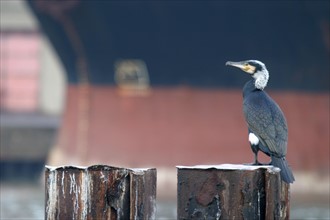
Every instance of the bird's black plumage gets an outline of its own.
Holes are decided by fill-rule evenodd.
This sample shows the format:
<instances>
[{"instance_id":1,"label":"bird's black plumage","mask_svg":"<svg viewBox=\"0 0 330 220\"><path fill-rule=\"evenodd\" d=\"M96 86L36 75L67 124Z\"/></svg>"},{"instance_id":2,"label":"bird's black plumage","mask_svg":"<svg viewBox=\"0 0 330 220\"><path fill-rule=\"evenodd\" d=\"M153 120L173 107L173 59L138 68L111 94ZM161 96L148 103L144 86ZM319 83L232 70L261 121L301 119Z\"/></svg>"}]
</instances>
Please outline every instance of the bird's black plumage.
<instances>
[{"instance_id":1,"label":"bird's black plumage","mask_svg":"<svg viewBox=\"0 0 330 220\"><path fill-rule=\"evenodd\" d=\"M283 113L280 108L276 103L266 92L255 87L255 80L253 79L246 83L243 89L243 112L250 132L257 136L260 142L255 146L251 145L255 154L257 154L259 150L271 157L271 164L281 169L281 174L282 180L288 183L293 183L294 178L292 173L285 158L287 150L288 130L286 120Z\"/></svg>"},{"instance_id":2,"label":"bird's black plumage","mask_svg":"<svg viewBox=\"0 0 330 220\"><path fill-rule=\"evenodd\" d=\"M244 115L250 131L255 134L263 145L264 146L268 146L264 149L259 149L264 152L271 155L279 157L283 157L286 155L287 147L288 132L287 125L284 115L279 107L273 100L265 91L255 88L254 84L254 80L250 80L250 81L246 83L243 89L243 109Z\"/></svg>"},{"instance_id":3,"label":"bird's black plumage","mask_svg":"<svg viewBox=\"0 0 330 220\"><path fill-rule=\"evenodd\" d=\"M254 78L247 82L243 88L243 110L246 121L248 125L249 137L252 133L256 140L251 142L250 139L251 148L255 155L255 164L259 164L257 157L258 151L261 151L271 157L271 164L281 169L280 173L282 180L288 183L292 183L294 181L294 177L285 157L287 152L288 130L286 119L282 111L275 101L263 90L267 83L268 79L268 72L263 63L252 60L253 61L233 62L227 62L227 65L231 65L240 68L244 71L249 73ZM259 79L259 83L255 81Z\"/></svg>"}]
</instances>

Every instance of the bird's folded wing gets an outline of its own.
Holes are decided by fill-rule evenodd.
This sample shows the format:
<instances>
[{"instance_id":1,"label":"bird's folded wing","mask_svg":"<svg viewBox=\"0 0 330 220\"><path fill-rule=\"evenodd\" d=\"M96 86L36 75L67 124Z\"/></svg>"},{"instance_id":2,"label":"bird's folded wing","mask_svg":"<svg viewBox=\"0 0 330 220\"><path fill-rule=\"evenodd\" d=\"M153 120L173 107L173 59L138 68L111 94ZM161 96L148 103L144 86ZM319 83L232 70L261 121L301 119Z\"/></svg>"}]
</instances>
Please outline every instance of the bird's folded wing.
<instances>
[{"instance_id":1,"label":"bird's folded wing","mask_svg":"<svg viewBox=\"0 0 330 220\"><path fill-rule=\"evenodd\" d=\"M278 116L279 112L275 111L276 112L272 111L272 108L266 105L261 104L261 106L253 105L248 103L244 103L243 108L246 120L248 124L249 128L254 134L258 136L262 143L268 147L271 154L280 157L284 156L286 153L286 139L284 134L285 132L286 126L279 120L280 116Z\"/></svg>"}]
</instances>

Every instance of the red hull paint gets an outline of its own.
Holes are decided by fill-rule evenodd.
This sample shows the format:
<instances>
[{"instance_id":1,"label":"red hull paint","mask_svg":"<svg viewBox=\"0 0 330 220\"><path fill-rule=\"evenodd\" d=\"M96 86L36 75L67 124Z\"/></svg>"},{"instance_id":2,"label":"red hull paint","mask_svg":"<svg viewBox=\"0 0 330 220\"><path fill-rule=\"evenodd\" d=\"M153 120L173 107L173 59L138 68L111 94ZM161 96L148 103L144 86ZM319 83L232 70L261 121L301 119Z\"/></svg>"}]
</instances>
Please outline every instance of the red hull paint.
<instances>
[{"instance_id":1,"label":"red hull paint","mask_svg":"<svg viewBox=\"0 0 330 220\"><path fill-rule=\"evenodd\" d=\"M114 165L136 166L167 166L201 164L240 163L252 162L253 156L248 143L247 129L242 112L242 96L240 90L194 89L189 87L153 88L148 96L132 97L120 95L117 88L94 86L90 89L88 113L82 118L87 118L88 135L85 139L78 131L79 105L79 96L77 86L70 85L67 91L66 110L64 114L62 126L59 135L57 148L66 156L55 162L70 164L73 160L79 161L83 164L102 163ZM287 118L289 129L289 142L287 158L293 169L312 169L327 170L329 166L329 93L318 94L289 92L276 92L270 91L270 95L279 103ZM88 147L85 151L76 145L78 139L80 144L83 139Z\"/></svg>"}]
</instances>

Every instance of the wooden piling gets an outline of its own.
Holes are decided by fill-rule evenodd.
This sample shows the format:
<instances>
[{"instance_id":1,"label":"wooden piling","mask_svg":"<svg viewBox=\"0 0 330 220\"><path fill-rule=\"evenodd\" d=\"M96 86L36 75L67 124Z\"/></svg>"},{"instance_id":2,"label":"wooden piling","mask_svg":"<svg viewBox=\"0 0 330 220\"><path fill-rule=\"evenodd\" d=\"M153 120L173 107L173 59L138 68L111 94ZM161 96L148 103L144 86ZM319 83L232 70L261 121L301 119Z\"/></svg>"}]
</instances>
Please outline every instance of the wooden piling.
<instances>
[{"instance_id":1,"label":"wooden piling","mask_svg":"<svg viewBox=\"0 0 330 220\"><path fill-rule=\"evenodd\" d=\"M254 166L242 165L225 164L213 166L196 166L190 167L182 166L178 166L178 199L178 205L177 209L178 219L273 219L289 219L289 184L284 183L280 178L279 169L272 166Z\"/></svg>"},{"instance_id":2,"label":"wooden piling","mask_svg":"<svg viewBox=\"0 0 330 220\"><path fill-rule=\"evenodd\" d=\"M156 169L130 169L99 165L87 167L75 167L71 166L57 167L46 167L45 174L45 220L78 219L155 219L156 207Z\"/></svg>"}]
</instances>

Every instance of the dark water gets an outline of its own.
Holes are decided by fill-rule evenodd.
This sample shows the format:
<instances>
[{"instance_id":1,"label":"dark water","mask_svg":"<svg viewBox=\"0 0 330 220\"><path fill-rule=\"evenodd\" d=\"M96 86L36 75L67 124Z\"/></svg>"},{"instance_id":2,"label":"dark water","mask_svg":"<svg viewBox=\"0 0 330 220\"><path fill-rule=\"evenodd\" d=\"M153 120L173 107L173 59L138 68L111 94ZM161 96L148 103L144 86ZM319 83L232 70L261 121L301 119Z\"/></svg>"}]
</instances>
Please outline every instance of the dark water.
<instances>
[{"instance_id":1,"label":"dark water","mask_svg":"<svg viewBox=\"0 0 330 220\"><path fill-rule=\"evenodd\" d=\"M0 220L18 219L25 220L29 219L33 220L44 219L44 188L42 185L34 184L17 184L1 183L0 194L1 198L0 203ZM319 220L324 219L330 219L329 204L320 202L320 203L304 201L297 201L291 203L291 219L315 219ZM176 219L176 205L175 201L162 201L157 203L157 219Z\"/></svg>"}]
</instances>

